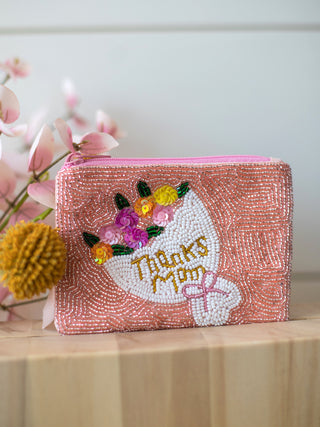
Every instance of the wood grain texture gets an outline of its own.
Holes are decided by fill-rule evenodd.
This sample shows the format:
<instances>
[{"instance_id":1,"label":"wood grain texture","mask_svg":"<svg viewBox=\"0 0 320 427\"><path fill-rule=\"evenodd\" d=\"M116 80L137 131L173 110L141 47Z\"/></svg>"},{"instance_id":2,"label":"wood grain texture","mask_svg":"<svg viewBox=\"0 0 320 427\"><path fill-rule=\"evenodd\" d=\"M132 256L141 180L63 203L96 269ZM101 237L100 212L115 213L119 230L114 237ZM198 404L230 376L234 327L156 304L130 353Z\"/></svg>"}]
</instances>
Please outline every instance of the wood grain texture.
<instances>
[{"instance_id":1,"label":"wood grain texture","mask_svg":"<svg viewBox=\"0 0 320 427\"><path fill-rule=\"evenodd\" d=\"M59 336L55 330L41 330L40 322L12 322L0 325L0 425L6 427L81 426L144 427L174 427L178 426L221 427L320 427L320 303L315 304L311 307L307 304L291 307L292 318L305 320L293 320L289 322L235 326L84 336Z\"/></svg>"}]
</instances>

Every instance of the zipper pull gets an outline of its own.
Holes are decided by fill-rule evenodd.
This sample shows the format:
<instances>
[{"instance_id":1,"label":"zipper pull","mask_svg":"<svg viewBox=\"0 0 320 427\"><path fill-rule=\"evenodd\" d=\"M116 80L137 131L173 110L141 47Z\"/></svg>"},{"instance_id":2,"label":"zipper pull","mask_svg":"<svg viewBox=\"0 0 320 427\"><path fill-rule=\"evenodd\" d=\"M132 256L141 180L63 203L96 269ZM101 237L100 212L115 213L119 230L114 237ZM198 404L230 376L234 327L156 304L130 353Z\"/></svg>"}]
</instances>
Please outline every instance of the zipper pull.
<instances>
[{"instance_id":1,"label":"zipper pull","mask_svg":"<svg viewBox=\"0 0 320 427\"><path fill-rule=\"evenodd\" d=\"M71 153L68 155L65 161L63 168L67 168L81 164L82 164L93 159L102 158L111 158L111 156L109 155L83 155L81 152L77 151L78 152Z\"/></svg>"},{"instance_id":2,"label":"zipper pull","mask_svg":"<svg viewBox=\"0 0 320 427\"><path fill-rule=\"evenodd\" d=\"M82 156L80 152L73 152L75 153L70 153L67 157L65 161L65 162L64 166L68 167L74 165L82 163L85 161L84 157Z\"/></svg>"}]
</instances>

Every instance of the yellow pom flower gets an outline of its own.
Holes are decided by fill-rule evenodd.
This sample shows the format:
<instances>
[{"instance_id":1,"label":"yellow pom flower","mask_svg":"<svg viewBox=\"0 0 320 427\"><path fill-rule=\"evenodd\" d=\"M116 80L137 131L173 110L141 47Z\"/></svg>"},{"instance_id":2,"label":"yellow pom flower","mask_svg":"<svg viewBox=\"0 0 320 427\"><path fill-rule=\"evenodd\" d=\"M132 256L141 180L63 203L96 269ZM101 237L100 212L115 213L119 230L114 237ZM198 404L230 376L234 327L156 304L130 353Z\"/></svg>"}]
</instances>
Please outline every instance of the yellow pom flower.
<instances>
[{"instance_id":1,"label":"yellow pom flower","mask_svg":"<svg viewBox=\"0 0 320 427\"><path fill-rule=\"evenodd\" d=\"M66 249L63 241L55 229L52 229L49 225L36 223L26 223L22 221L10 227L0 241L0 269L4 274L2 278L4 285L8 287L16 299L23 299L30 298L52 288L62 277L65 271L66 255Z\"/></svg>"},{"instance_id":2,"label":"yellow pom flower","mask_svg":"<svg viewBox=\"0 0 320 427\"><path fill-rule=\"evenodd\" d=\"M172 204L177 200L178 196L177 190L169 185L166 185L156 190L153 196L156 202L160 205L167 206Z\"/></svg>"}]
</instances>

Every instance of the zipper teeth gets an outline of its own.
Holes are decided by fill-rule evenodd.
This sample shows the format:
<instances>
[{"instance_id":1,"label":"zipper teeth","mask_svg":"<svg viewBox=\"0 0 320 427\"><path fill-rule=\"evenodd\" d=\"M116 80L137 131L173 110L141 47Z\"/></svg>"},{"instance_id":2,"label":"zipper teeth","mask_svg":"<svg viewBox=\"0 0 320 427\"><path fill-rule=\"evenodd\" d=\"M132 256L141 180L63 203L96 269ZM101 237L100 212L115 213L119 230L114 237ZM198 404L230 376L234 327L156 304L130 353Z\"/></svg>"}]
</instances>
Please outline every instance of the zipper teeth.
<instances>
[{"instance_id":1,"label":"zipper teeth","mask_svg":"<svg viewBox=\"0 0 320 427\"><path fill-rule=\"evenodd\" d=\"M201 157L179 158L111 158L107 156L99 156L85 159L79 158L73 161L66 161L64 165L63 169L78 166L88 166L101 164L108 165L148 165L178 164L183 164L190 165L194 164L225 163L241 163L264 162L268 162L276 160L269 157L257 156L249 156L221 156Z\"/></svg>"}]
</instances>

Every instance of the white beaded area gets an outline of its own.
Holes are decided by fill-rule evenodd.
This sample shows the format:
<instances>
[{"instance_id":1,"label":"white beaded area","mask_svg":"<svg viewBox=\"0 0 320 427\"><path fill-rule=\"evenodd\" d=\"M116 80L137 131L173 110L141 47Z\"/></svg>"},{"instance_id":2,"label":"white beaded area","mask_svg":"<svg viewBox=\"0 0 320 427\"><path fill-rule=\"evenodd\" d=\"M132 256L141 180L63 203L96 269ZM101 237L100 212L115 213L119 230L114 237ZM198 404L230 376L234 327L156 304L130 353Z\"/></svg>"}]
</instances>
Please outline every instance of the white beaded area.
<instances>
[{"instance_id":1,"label":"white beaded area","mask_svg":"<svg viewBox=\"0 0 320 427\"><path fill-rule=\"evenodd\" d=\"M192 311L195 322L199 326L215 325L216 326L225 324L227 321L229 316L230 310L236 307L241 302L241 295L239 290L235 284L223 278L218 278L214 287L229 294L225 295L214 292L210 292L206 295L207 303L207 312L205 309L204 297L192 299Z\"/></svg>"},{"instance_id":2,"label":"white beaded area","mask_svg":"<svg viewBox=\"0 0 320 427\"><path fill-rule=\"evenodd\" d=\"M202 277L206 271L216 272L219 260L219 243L217 234L210 216L201 200L193 191L189 191L183 198L183 204L175 211L173 220L166 227L162 234L154 238L144 247L135 251L130 255L116 256L107 261L104 266L116 284L124 290L145 300L167 304L173 304L181 302L187 299L182 292L183 286L191 284L201 284ZM230 309L239 304L240 300L240 293L235 285L223 279L218 278L215 287L227 291L228 295L213 292L207 293L207 312L204 306L204 298L192 298L192 311L197 325L221 324L226 322Z\"/></svg>"}]
</instances>

